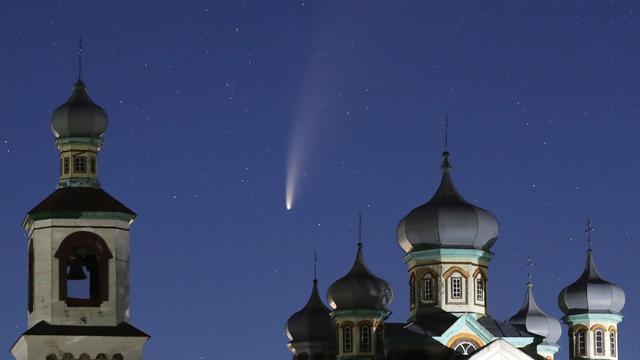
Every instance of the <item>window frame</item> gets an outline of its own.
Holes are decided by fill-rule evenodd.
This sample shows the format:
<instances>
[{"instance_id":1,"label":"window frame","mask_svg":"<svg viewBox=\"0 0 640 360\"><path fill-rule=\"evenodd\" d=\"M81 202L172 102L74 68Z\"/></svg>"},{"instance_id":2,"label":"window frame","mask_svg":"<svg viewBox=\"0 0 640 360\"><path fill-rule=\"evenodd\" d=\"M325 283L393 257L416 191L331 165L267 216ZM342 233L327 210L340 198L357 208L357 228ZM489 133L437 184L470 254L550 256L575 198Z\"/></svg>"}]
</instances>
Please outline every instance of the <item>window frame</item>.
<instances>
[{"instance_id":1,"label":"window frame","mask_svg":"<svg viewBox=\"0 0 640 360\"><path fill-rule=\"evenodd\" d=\"M600 329L596 329L593 333L594 343L594 353L597 355L604 355L605 353L605 349L604 330Z\"/></svg>"},{"instance_id":2,"label":"window frame","mask_svg":"<svg viewBox=\"0 0 640 360\"><path fill-rule=\"evenodd\" d=\"M484 304L486 295L485 294L485 290L486 288L484 279L481 274L480 276L476 277L475 286L475 299L476 303Z\"/></svg>"},{"instance_id":3,"label":"window frame","mask_svg":"<svg viewBox=\"0 0 640 360\"><path fill-rule=\"evenodd\" d=\"M359 339L360 345L359 343L360 352L370 352L372 351L371 342L371 327L369 324L365 323L359 325Z\"/></svg>"},{"instance_id":4,"label":"window frame","mask_svg":"<svg viewBox=\"0 0 640 360\"><path fill-rule=\"evenodd\" d=\"M85 156L74 156L73 159L74 159L73 170L74 173L87 173L87 157Z\"/></svg>"},{"instance_id":5,"label":"window frame","mask_svg":"<svg viewBox=\"0 0 640 360\"><path fill-rule=\"evenodd\" d=\"M342 327L342 347L343 353L349 353L353 352L353 328L351 325L347 325Z\"/></svg>"},{"instance_id":6,"label":"window frame","mask_svg":"<svg viewBox=\"0 0 640 360\"><path fill-rule=\"evenodd\" d=\"M615 331L614 330L610 330L610 356L615 357L617 356L617 335Z\"/></svg>"},{"instance_id":7,"label":"window frame","mask_svg":"<svg viewBox=\"0 0 640 360\"><path fill-rule=\"evenodd\" d=\"M575 348L574 352L576 356L586 356L587 350L586 342L587 336L587 332L585 329L581 329L576 332L575 339Z\"/></svg>"},{"instance_id":8,"label":"window frame","mask_svg":"<svg viewBox=\"0 0 640 360\"><path fill-rule=\"evenodd\" d=\"M428 273L423 276L421 283L421 288L420 297L422 302L435 302L434 292L435 284L435 278L432 273Z\"/></svg>"},{"instance_id":9,"label":"window frame","mask_svg":"<svg viewBox=\"0 0 640 360\"><path fill-rule=\"evenodd\" d=\"M463 300L463 286L462 282L463 278L460 274L455 274L451 276L451 290L450 294L452 300Z\"/></svg>"},{"instance_id":10,"label":"window frame","mask_svg":"<svg viewBox=\"0 0 640 360\"><path fill-rule=\"evenodd\" d=\"M68 156L64 156L66 157L63 157L63 175L64 173L66 175L70 173L70 160Z\"/></svg>"}]
</instances>

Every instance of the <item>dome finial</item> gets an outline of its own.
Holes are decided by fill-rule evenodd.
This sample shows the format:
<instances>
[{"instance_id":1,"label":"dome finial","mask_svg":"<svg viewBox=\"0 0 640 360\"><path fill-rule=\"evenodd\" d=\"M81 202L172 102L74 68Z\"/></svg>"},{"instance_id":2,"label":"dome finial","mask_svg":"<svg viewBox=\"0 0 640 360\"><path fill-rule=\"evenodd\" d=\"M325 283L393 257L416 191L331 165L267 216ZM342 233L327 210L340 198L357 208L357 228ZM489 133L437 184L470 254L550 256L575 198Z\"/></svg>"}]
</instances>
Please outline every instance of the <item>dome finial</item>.
<instances>
[{"instance_id":1,"label":"dome finial","mask_svg":"<svg viewBox=\"0 0 640 360\"><path fill-rule=\"evenodd\" d=\"M79 36L78 51L78 81L81 81L82 69L82 54L83 50L82 39L82 35Z\"/></svg>"},{"instance_id":2,"label":"dome finial","mask_svg":"<svg viewBox=\"0 0 640 360\"><path fill-rule=\"evenodd\" d=\"M451 165L449 161L448 142L448 115L446 112L445 115L444 138L444 150L442 154L443 160L441 167L443 171L443 172L447 172L451 170Z\"/></svg>"},{"instance_id":3,"label":"dome finial","mask_svg":"<svg viewBox=\"0 0 640 360\"><path fill-rule=\"evenodd\" d=\"M358 244L357 242L358 248L360 248L362 247L362 213L360 210L358 213Z\"/></svg>"},{"instance_id":4,"label":"dome finial","mask_svg":"<svg viewBox=\"0 0 640 360\"><path fill-rule=\"evenodd\" d=\"M445 151L447 150L448 146L448 113L445 113L445 135L444 147Z\"/></svg>"},{"instance_id":5,"label":"dome finial","mask_svg":"<svg viewBox=\"0 0 640 360\"><path fill-rule=\"evenodd\" d=\"M533 262L533 258L530 254L527 258L528 279L527 285L529 286L527 287L532 287L532 280Z\"/></svg>"},{"instance_id":6,"label":"dome finial","mask_svg":"<svg viewBox=\"0 0 640 360\"><path fill-rule=\"evenodd\" d=\"M588 248L588 252L591 253L592 249L592 242L591 233L595 230L592 224L590 217L587 217L586 228L585 232L587 235Z\"/></svg>"},{"instance_id":7,"label":"dome finial","mask_svg":"<svg viewBox=\"0 0 640 360\"><path fill-rule=\"evenodd\" d=\"M317 264L318 260L317 255L317 249L314 249L314 277L313 281L315 285L317 282Z\"/></svg>"}]
</instances>

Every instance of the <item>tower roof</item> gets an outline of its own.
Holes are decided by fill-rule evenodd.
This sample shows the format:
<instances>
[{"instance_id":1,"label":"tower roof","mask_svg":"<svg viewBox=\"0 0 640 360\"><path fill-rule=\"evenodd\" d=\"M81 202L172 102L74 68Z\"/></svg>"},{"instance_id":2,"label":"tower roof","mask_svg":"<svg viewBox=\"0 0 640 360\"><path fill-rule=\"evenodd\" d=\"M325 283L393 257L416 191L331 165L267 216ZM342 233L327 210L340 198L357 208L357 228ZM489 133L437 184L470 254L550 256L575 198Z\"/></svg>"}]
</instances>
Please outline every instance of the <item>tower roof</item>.
<instances>
[{"instance_id":1,"label":"tower roof","mask_svg":"<svg viewBox=\"0 0 640 360\"><path fill-rule=\"evenodd\" d=\"M52 132L56 138L73 137L88 137L99 138L106 130L108 123L108 118L107 113L90 98L87 92L86 86L79 78L74 85L72 93L69 99L62 105L57 108L53 113L51 121Z\"/></svg>"},{"instance_id":2,"label":"tower roof","mask_svg":"<svg viewBox=\"0 0 640 360\"><path fill-rule=\"evenodd\" d=\"M569 315L589 313L608 313L619 314L623 309L625 302L625 293L620 287L603 279L599 273L593 260L592 251L590 248L587 252L587 260L585 268L581 276L573 283L561 291L558 298L558 302L559 306L565 315Z\"/></svg>"},{"instance_id":3,"label":"tower roof","mask_svg":"<svg viewBox=\"0 0 640 360\"><path fill-rule=\"evenodd\" d=\"M397 240L405 252L438 248L465 248L489 250L498 238L499 228L496 218L489 212L466 201L455 188L450 174L451 166L449 160L449 154L446 150L442 155L443 157L441 182L436 192L428 202L414 209L400 221L397 230Z\"/></svg>"},{"instance_id":4,"label":"tower roof","mask_svg":"<svg viewBox=\"0 0 640 360\"><path fill-rule=\"evenodd\" d=\"M85 213L119 213L131 219L136 217L135 213L113 197L103 190L99 188L81 187L65 187L57 189L46 198L28 212L27 219L31 219L36 220L44 218L79 218Z\"/></svg>"},{"instance_id":5,"label":"tower roof","mask_svg":"<svg viewBox=\"0 0 640 360\"><path fill-rule=\"evenodd\" d=\"M545 312L541 310L535 301L532 288L532 282L527 283L527 289L524 302L520 310L508 320L508 323L521 329L544 338L544 342L550 344L556 344L561 335L562 329L559 321L555 318L546 314Z\"/></svg>"},{"instance_id":6,"label":"tower roof","mask_svg":"<svg viewBox=\"0 0 640 360\"><path fill-rule=\"evenodd\" d=\"M330 311L323 303L318 292L317 281L314 278L311 294L305 306L300 310L292 315L287 321L285 328L286 333L291 342L300 342L302 341L335 343L335 329L333 321L330 316Z\"/></svg>"},{"instance_id":7,"label":"tower roof","mask_svg":"<svg viewBox=\"0 0 640 360\"><path fill-rule=\"evenodd\" d=\"M358 242L358 247L356 257L353 265L350 271L343 277L334 282L329 288L328 293L328 299L329 303L334 310L351 310L355 309L372 310L382 310L386 311L386 306L391 303L393 295L390 285L384 280L371 273L365 264L362 249L362 244Z\"/></svg>"}]
</instances>

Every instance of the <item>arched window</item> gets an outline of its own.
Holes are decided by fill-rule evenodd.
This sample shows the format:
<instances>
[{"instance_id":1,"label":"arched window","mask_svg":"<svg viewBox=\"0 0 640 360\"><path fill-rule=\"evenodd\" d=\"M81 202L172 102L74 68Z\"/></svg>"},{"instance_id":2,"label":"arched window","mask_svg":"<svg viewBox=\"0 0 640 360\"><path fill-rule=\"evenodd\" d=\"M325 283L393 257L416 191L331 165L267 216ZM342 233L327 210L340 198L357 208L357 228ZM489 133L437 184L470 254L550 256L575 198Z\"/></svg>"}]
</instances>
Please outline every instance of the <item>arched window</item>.
<instances>
[{"instance_id":1,"label":"arched window","mask_svg":"<svg viewBox=\"0 0 640 360\"><path fill-rule=\"evenodd\" d=\"M599 355L603 355L605 351L604 348L604 331L601 329L599 329L594 332L594 341L595 353Z\"/></svg>"},{"instance_id":2,"label":"arched window","mask_svg":"<svg viewBox=\"0 0 640 360\"><path fill-rule=\"evenodd\" d=\"M485 297L485 282L481 274L476 279L476 302L480 303L484 303Z\"/></svg>"},{"instance_id":3,"label":"arched window","mask_svg":"<svg viewBox=\"0 0 640 360\"><path fill-rule=\"evenodd\" d=\"M616 332L613 330L611 330L610 333L610 353L612 357L616 357L617 351L617 343Z\"/></svg>"},{"instance_id":4,"label":"arched window","mask_svg":"<svg viewBox=\"0 0 640 360\"><path fill-rule=\"evenodd\" d=\"M575 336L575 351L576 355L581 356L586 356L586 330L583 329L578 331Z\"/></svg>"},{"instance_id":5,"label":"arched window","mask_svg":"<svg viewBox=\"0 0 640 360\"><path fill-rule=\"evenodd\" d=\"M68 306L92 307L100 306L102 302L108 300L108 292L109 288L108 271L109 259L113 257L103 239L93 233L81 231L71 234L62 242L55 255L59 263L59 299L66 302Z\"/></svg>"},{"instance_id":6,"label":"arched window","mask_svg":"<svg viewBox=\"0 0 640 360\"><path fill-rule=\"evenodd\" d=\"M363 352L370 352L371 350L371 329L369 325L367 324L363 324L359 326L360 334L360 351Z\"/></svg>"},{"instance_id":7,"label":"arched window","mask_svg":"<svg viewBox=\"0 0 640 360\"><path fill-rule=\"evenodd\" d=\"M410 309L416 308L415 307L415 294L416 296L415 289L415 277L413 273L410 276L409 282L410 296Z\"/></svg>"},{"instance_id":8,"label":"arched window","mask_svg":"<svg viewBox=\"0 0 640 360\"><path fill-rule=\"evenodd\" d=\"M421 300L424 302L430 302L434 301L435 297L436 289L436 280L431 273L427 273L423 278L422 282L421 295Z\"/></svg>"},{"instance_id":9,"label":"arched window","mask_svg":"<svg viewBox=\"0 0 640 360\"><path fill-rule=\"evenodd\" d=\"M453 349L458 353L464 355L468 355L472 353L478 349L478 346L474 342L462 340L463 341L459 341L455 344Z\"/></svg>"},{"instance_id":10,"label":"arched window","mask_svg":"<svg viewBox=\"0 0 640 360\"><path fill-rule=\"evenodd\" d=\"M342 328L343 334L343 352L351 352L353 349L353 340L352 327L348 326L346 326Z\"/></svg>"}]
</instances>

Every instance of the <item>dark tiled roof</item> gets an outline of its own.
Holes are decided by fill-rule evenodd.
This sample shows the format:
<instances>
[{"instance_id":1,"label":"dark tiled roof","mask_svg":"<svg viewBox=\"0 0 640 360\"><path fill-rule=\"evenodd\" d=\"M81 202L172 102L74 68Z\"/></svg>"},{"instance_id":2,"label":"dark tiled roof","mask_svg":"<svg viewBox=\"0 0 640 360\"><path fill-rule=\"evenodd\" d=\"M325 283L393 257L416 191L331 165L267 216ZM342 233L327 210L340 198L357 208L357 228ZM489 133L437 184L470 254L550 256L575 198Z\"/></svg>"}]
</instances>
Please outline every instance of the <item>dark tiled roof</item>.
<instances>
[{"instance_id":1,"label":"dark tiled roof","mask_svg":"<svg viewBox=\"0 0 640 360\"><path fill-rule=\"evenodd\" d=\"M116 326L82 326L60 325L53 325L43 321L41 321L23 333L22 335L48 335L71 336L97 336L120 337L144 337L149 338L150 336L126 322L121 323Z\"/></svg>"},{"instance_id":2,"label":"dark tiled roof","mask_svg":"<svg viewBox=\"0 0 640 360\"><path fill-rule=\"evenodd\" d=\"M429 314L421 314L415 322L416 325L423 329L430 336L440 336L456 322L460 318L452 314L439 309L434 309L434 312Z\"/></svg>"},{"instance_id":3,"label":"dark tiled roof","mask_svg":"<svg viewBox=\"0 0 640 360\"><path fill-rule=\"evenodd\" d=\"M535 337L536 335L530 333L519 329L505 322L499 321L489 316L485 316L477 320L490 332L490 333L497 337Z\"/></svg>"},{"instance_id":4,"label":"dark tiled roof","mask_svg":"<svg viewBox=\"0 0 640 360\"><path fill-rule=\"evenodd\" d=\"M135 216L135 213L103 190L99 188L77 187L66 187L57 189L31 210L27 214L32 217L37 214L48 214L63 213L71 216L85 212L115 212L127 214Z\"/></svg>"}]
</instances>

